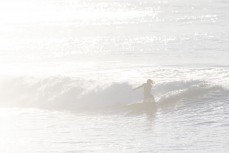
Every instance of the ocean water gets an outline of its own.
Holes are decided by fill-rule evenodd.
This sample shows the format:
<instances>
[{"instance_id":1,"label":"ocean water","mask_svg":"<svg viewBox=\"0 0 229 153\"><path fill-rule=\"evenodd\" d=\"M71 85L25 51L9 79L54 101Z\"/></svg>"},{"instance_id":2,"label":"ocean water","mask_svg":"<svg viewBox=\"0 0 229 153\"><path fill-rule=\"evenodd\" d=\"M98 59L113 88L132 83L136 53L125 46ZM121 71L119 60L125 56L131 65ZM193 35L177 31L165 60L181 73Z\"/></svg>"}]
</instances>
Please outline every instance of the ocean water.
<instances>
[{"instance_id":1,"label":"ocean water","mask_svg":"<svg viewBox=\"0 0 229 153\"><path fill-rule=\"evenodd\" d=\"M129 153L194 153L209 153L214 152L225 153L229 152L229 50L229 19L229 3L225 0L105 0L18 0L0 1L0 153L76 153L81 152L114 153L118 152ZM136 103L142 102L143 96L142 88L134 92L132 89L142 84L149 78L155 81L152 91L157 104L157 109L143 109L133 110L126 106Z\"/></svg>"}]
</instances>

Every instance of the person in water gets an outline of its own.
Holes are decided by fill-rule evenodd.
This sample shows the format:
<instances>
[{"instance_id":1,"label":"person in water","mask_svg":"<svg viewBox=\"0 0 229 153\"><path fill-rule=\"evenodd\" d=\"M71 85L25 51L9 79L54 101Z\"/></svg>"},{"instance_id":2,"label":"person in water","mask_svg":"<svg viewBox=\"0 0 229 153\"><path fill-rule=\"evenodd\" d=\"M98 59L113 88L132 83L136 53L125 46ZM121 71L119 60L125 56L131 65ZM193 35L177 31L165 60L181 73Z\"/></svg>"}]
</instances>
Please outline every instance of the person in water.
<instances>
[{"instance_id":1,"label":"person in water","mask_svg":"<svg viewBox=\"0 0 229 153\"><path fill-rule=\"evenodd\" d=\"M144 104L146 102L155 102L154 96L151 94L152 83L153 85L154 83L155 82L150 79L148 79L147 82L138 87L133 89L134 90L138 89L143 87L144 91L144 102L143 100Z\"/></svg>"}]
</instances>

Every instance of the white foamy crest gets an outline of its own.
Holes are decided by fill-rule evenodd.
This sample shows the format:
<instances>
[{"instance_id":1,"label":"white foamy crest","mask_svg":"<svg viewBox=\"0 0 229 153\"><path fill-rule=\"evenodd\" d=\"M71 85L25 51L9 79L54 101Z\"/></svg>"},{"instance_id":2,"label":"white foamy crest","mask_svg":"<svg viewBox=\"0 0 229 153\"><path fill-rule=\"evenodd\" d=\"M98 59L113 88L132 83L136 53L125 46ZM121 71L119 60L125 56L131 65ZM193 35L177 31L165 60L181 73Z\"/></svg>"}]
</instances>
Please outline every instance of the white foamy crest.
<instances>
[{"instance_id":1,"label":"white foamy crest","mask_svg":"<svg viewBox=\"0 0 229 153\"><path fill-rule=\"evenodd\" d=\"M1 106L28 107L34 107L56 109L67 109L90 108L95 108L108 107L118 105L124 105L141 101L143 97L142 90L136 91L132 91L132 85L127 82L122 82L116 83L112 82L105 84L98 84L98 82L89 80L87 81L81 79L69 77L52 77L40 79L36 78L13 77L5 80L1 82L0 86L1 94L0 93ZM221 86L217 86L209 84L203 81L193 80L188 81L182 81L170 82L158 84L154 87L153 92L158 103L164 104L169 102L176 101L189 98L196 98L207 94L211 92L218 91L222 91L227 90Z\"/></svg>"}]
</instances>

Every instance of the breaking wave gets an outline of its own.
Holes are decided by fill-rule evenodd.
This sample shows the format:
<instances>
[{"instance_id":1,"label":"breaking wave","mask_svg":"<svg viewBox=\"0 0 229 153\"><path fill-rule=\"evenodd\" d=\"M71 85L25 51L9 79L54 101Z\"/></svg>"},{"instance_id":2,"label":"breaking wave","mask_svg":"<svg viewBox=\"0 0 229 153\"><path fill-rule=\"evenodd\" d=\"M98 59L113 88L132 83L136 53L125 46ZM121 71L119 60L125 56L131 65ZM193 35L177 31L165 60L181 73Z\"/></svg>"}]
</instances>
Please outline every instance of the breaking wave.
<instances>
[{"instance_id":1,"label":"breaking wave","mask_svg":"<svg viewBox=\"0 0 229 153\"><path fill-rule=\"evenodd\" d=\"M0 84L0 107L30 107L54 109L62 109L97 108L125 105L132 103L142 101L142 90L134 91L132 89L134 85L127 82L118 82L102 83L97 81L80 79L78 78L57 76L57 77L40 78L30 77L13 77L1 79ZM167 104L172 102L176 102L184 99L197 98L202 96L211 95L208 93L217 92L223 92L228 90L222 86L218 85L212 85L204 81L200 80L187 80L185 81L177 81L158 83L154 86L153 93L158 104L161 105Z\"/></svg>"}]
</instances>

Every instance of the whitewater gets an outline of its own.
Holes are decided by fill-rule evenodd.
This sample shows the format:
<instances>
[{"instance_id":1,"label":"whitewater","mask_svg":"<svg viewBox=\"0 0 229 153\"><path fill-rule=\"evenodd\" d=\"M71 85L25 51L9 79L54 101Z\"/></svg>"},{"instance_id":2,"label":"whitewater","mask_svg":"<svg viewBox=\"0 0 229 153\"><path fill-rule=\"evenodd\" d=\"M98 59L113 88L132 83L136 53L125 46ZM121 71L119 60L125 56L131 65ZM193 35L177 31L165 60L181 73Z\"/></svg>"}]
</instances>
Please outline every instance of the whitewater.
<instances>
[{"instance_id":1,"label":"whitewater","mask_svg":"<svg viewBox=\"0 0 229 153\"><path fill-rule=\"evenodd\" d=\"M0 1L0 153L54 153L103 152L114 153L118 152L129 153L191 153L195 152L204 153L227 153L229 149L229 59L229 31L228 26L229 12L229 2L222 0L147 0L143 1L135 0L82 0L30 0L13 1ZM132 90L145 82L148 78L155 81L151 91L156 101L157 109L144 109L134 110L127 106L143 102L143 89Z\"/></svg>"}]
</instances>

